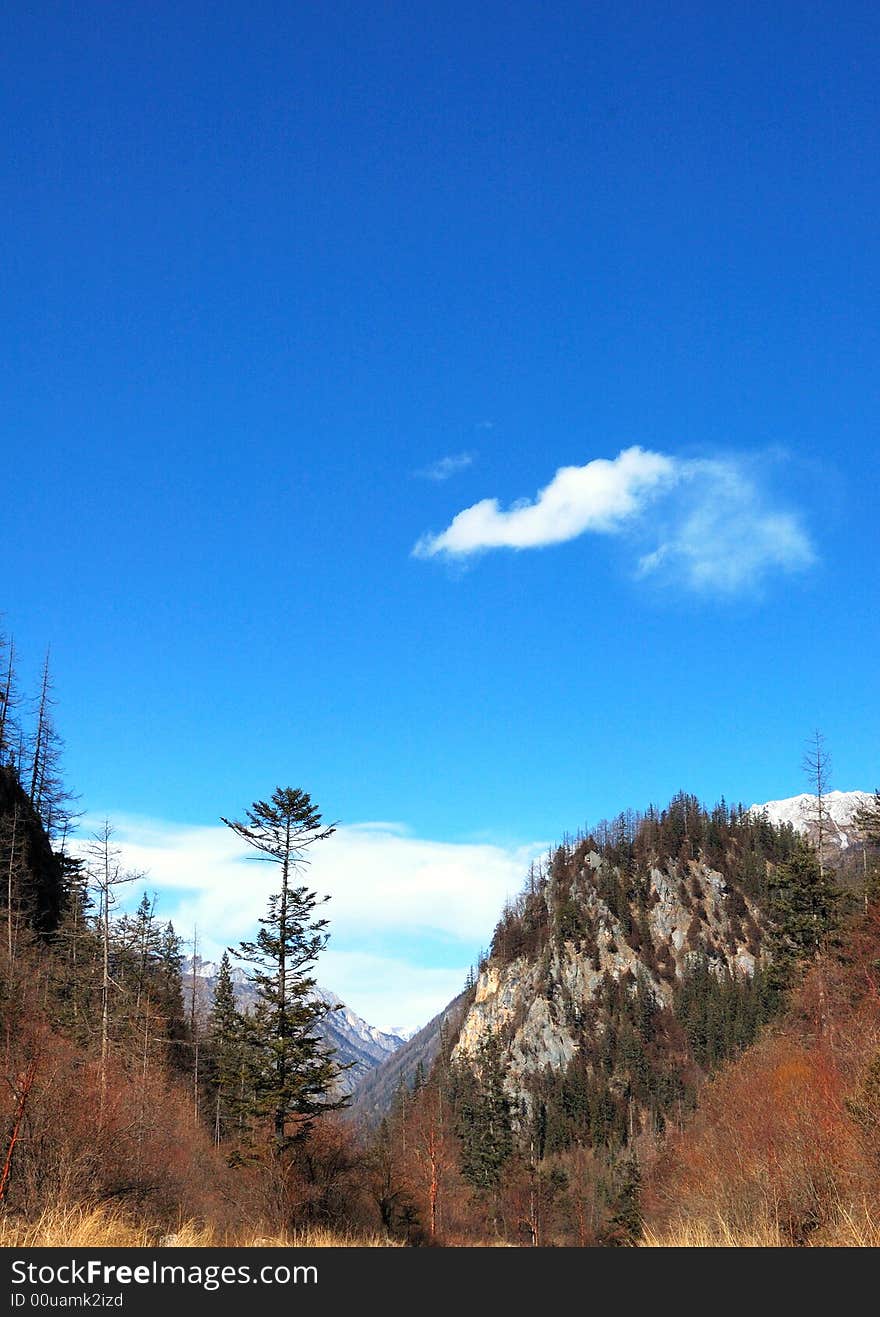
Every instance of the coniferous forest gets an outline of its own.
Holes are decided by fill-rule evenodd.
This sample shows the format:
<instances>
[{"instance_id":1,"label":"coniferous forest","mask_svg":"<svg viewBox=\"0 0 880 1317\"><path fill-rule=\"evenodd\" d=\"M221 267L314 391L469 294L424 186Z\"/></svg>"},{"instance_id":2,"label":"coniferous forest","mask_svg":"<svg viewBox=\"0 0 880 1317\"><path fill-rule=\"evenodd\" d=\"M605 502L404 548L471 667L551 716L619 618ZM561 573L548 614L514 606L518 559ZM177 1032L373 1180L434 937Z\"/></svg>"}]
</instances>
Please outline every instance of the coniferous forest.
<instances>
[{"instance_id":1,"label":"coniferous forest","mask_svg":"<svg viewBox=\"0 0 880 1317\"><path fill-rule=\"evenodd\" d=\"M271 863L275 889L258 924L224 955L210 1000L199 990L181 934L144 890L145 876L125 870L110 820L83 837L74 792L67 783L49 658L32 699L18 690L14 643L4 639L0 707L0 1119L0 1241L11 1243L282 1243L292 1241L399 1245L629 1246L674 1243L874 1244L880 1241L880 989L880 796L860 811L858 844L833 853L822 834L823 792L818 790L819 842L724 801L709 808L683 792L663 808L629 811L562 841L525 875L521 892L501 913L490 945L410 1066L400 1063L382 1098L348 1097L339 1086L341 1064L318 1027L333 1006L314 993L331 925L304 862L335 830L301 784L273 787L223 820L241 843Z\"/></svg>"}]
</instances>

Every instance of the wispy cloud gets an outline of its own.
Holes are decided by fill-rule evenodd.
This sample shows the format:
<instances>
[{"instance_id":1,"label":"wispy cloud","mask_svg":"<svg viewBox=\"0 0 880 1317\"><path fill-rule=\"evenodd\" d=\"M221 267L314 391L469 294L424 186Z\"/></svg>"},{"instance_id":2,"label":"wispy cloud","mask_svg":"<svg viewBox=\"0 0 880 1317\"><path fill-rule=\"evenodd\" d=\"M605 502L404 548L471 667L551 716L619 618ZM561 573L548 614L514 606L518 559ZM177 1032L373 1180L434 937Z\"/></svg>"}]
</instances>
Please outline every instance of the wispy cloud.
<instances>
[{"instance_id":1,"label":"wispy cloud","mask_svg":"<svg viewBox=\"0 0 880 1317\"><path fill-rule=\"evenodd\" d=\"M763 489L756 464L714 459L683 463L683 481L675 501L659 530L659 544L639 558L638 574L684 584L697 592L736 593L757 587L773 572L791 573L804 570L816 562L816 552L798 514L778 506L770 494Z\"/></svg>"},{"instance_id":2,"label":"wispy cloud","mask_svg":"<svg viewBox=\"0 0 880 1317\"><path fill-rule=\"evenodd\" d=\"M471 466L476 456L473 452L462 452L457 454L447 455L414 473L417 477L438 482L443 482Z\"/></svg>"},{"instance_id":3,"label":"wispy cloud","mask_svg":"<svg viewBox=\"0 0 880 1317\"><path fill-rule=\"evenodd\" d=\"M445 842L412 836L400 823L366 823L340 827L332 838L315 848L305 881L318 892L333 897L323 912L331 919L331 942L318 967L319 979L370 1022L382 1027L417 1027L442 1008L462 985L468 966L489 939L506 897L519 889L530 861L545 849L544 843L521 847ZM253 863L232 831L222 826L190 826L124 817L114 823L124 866L146 876L126 894L135 903L143 890L158 893L157 917L171 920L185 938L197 924L204 958L219 956L224 948L252 936L277 878L271 865ZM88 834L95 826L85 819L81 833Z\"/></svg>"},{"instance_id":4,"label":"wispy cloud","mask_svg":"<svg viewBox=\"0 0 880 1317\"><path fill-rule=\"evenodd\" d=\"M734 456L708 459L683 459L635 446L622 451L615 459L595 459L582 466L563 466L534 499L517 502L505 511L496 498L485 499L459 512L443 532L423 535L412 550L415 557L461 560L491 549L527 549L562 543L586 534L626 535L636 548L637 574L684 583L690 589L731 593L759 585L769 573L800 571L815 562L815 550L798 514L780 506L763 486L759 462Z\"/></svg>"}]
</instances>

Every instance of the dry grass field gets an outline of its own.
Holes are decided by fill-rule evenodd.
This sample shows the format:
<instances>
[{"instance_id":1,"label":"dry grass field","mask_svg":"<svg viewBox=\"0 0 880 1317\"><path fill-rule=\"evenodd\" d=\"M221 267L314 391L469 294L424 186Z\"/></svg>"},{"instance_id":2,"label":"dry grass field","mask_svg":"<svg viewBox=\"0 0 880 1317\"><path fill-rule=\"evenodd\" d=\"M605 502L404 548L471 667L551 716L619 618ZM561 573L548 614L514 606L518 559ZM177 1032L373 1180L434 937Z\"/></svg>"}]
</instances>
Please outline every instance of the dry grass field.
<instances>
[{"instance_id":1,"label":"dry grass field","mask_svg":"<svg viewBox=\"0 0 880 1317\"><path fill-rule=\"evenodd\" d=\"M0 1247L126 1247L328 1247L393 1247L401 1245L377 1235L358 1235L318 1228L295 1233L272 1233L267 1229L256 1229L240 1234L224 1233L192 1221L184 1221L172 1230L161 1231L101 1206L78 1205L48 1209L32 1222L8 1218L0 1219Z\"/></svg>"}]
</instances>

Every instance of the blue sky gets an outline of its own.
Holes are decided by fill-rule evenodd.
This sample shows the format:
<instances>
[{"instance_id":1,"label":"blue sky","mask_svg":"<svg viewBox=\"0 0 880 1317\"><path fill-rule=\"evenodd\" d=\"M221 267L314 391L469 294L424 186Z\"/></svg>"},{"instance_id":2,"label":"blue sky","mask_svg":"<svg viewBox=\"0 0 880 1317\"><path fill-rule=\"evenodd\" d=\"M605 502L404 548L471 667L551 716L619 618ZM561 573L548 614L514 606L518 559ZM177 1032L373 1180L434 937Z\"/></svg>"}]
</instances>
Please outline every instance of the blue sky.
<instances>
[{"instance_id":1,"label":"blue sky","mask_svg":"<svg viewBox=\"0 0 880 1317\"><path fill-rule=\"evenodd\" d=\"M528 849L625 806L664 800L678 788L749 801L799 792L803 741L819 725L833 754L835 786L872 788L880 778L873 672L880 626L876 601L880 195L877 73L880 20L871 5L186 5L10 7L3 13L3 298L4 612L29 672L51 641L69 775L89 812L201 830L284 781L308 788L327 814L351 826L386 821L428 845L491 845L514 869ZM457 940L428 914L411 927L390 926L373 951L457 975L478 945L476 927Z\"/></svg>"}]
</instances>

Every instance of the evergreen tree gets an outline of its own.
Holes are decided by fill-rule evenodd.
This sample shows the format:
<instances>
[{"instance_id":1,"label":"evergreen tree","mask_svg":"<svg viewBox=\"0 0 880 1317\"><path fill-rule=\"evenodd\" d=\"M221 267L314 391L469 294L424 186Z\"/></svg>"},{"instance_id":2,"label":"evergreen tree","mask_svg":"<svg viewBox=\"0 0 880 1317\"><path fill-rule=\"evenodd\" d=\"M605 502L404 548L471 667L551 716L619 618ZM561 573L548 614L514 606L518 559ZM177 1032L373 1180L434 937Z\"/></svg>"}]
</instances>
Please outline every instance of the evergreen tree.
<instances>
[{"instance_id":1,"label":"evergreen tree","mask_svg":"<svg viewBox=\"0 0 880 1317\"><path fill-rule=\"evenodd\" d=\"M317 1026L334 1008L315 995L313 968L328 939L327 920L314 917L317 905L326 902L304 884L293 885L293 877L307 862L308 848L331 835L335 828L322 826L321 815L307 793L298 789L277 787L269 801L257 801L246 813L246 821L221 820L280 871L280 890L271 896L256 940L240 943L239 957L251 965L250 977L259 998L253 1021L261 1059L258 1091L261 1111L272 1118L276 1153L280 1154L291 1141L290 1126L295 1120L297 1135L303 1135L315 1115L347 1105L347 1098L333 1094L341 1068L317 1035Z\"/></svg>"},{"instance_id":2,"label":"evergreen tree","mask_svg":"<svg viewBox=\"0 0 880 1317\"><path fill-rule=\"evenodd\" d=\"M254 1078L247 1017L237 1008L229 954L226 950L221 960L214 995L208 1031L209 1073L208 1086L211 1102L215 1141L219 1144L244 1133L253 1105Z\"/></svg>"},{"instance_id":3,"label":"evergreen tree","mask_svg":"<svg viewBox=\"0 0 880 1317\"><path fill-rule=\"evenodd\" d=\"M865 844L873 847L880 846L880 790L874 790L873 799L857 809L853 816L853 820L858 828L860 836Z\"/></svg>"},{"instance_id":4,"label":"evergreen tree","mask_svg":"<svg viewBox=\"0 0 880 1317\"><path fill-rule=\"evenodd\" d=\"M11 978L22 940L29 941L33 922L34 908L27 833L23 806L16 800L9 815L0 818L0 901L6 907L3 916L3 937L7 960L7 973Z\"/></svg>"},{"instance_id":5,"label":"evergreen tree","mask_svg":"<svg viewBox=\"0 0 880 1317\"><path fill-rule=\"evenodd\" d=\"M864 907L867 912L870 901L877 900L880 895L880 872L878 872L878 848L880 848L880 790L875 790L872 800L857 809L853 817L853 821L858 831L862 846L863 892ZM869 850L871 857L869 864Z\"/></svg>"},{"instance_id":6,"label":"evergreen tree","mask_svg":"<svg viewBox=\"0 0 880 1317\"><path fill-rule=\"evenodd\" d=\"M95 968L98 958L98 947L95 934L93 905L89 889L89 877L83 858L63 855L61 860L63 880L62 916L54 937L59 953L55 986L59 1016L80 1042L85 1043L95 1029L93 1010L96 992Z\"/></svg>"},{"instance_id":7,"label":"evergreen tree","mask_svg":"<svg viewBox=\"0 0 880 1317\"><path fill-rule=\"evenodd\" d=\"M154 1009L161 1018L169 1049L169 1058L173 1066L183 1074L189 1071L189 1037L183 995L183 966L184 958L181 939L177 934L173 924L170 920L161 932L156 958L156 968L155 981L152 987Z\"/></svg>"},{"instance_id":8,"label":"evergreen tree","mask_svg":"<svg viewBox=\"0 0 880 1317\"><path fill-rule=\"evenodd\" d=\"M31 743L26 785L30 799L50 838L65 837L73 818L71 807L74 798L65 785L61 770L63 742L56 729L53 713L55 702L47 650L41 674L39 694L35 703L36 724Z\"/></svg>"},{"instance_id":9,"label":"evergreen tree","mask_svg":"<svg viewBox=\"0 0 880 1317\"><path fill-rule=\"evenodd\" d=\"M777 866L769 876L771 928L770 945L773 958L774 981L781 986L789 982L796 964L810 958L818 959L826 952L838 922L839 891L832 880L829 869L821 863L816 850L807 843L801 842L788 862Z\"/></svg>"},{"instance_id":10,"label":"evergreen tree","mask_svg":"<svg viewBox=\"0 0 880 1317\"><path fill-rule=\"evenodd\" d=\"M155 895L152 901L145 891L134 915L125 915L116 922L115 939L119 947L132 997L135 1014L139 1013L142 999L146 991L149 972L158 954L161 943L161 933L155 923Z\"/></svg>"},{"instance_id":11,"label":"evergreen tree","mask_svg":"<svg viewBox=\"0 0 880 1317\"><path fill-rule=\"evenodd\" d=\"M637 1157L632 1152L619 1166L612 1186L609 1219L600 1242L610 1246L635 1246L642 1236L641 1195L641 1172Z\"/></svg>"},{"instance_id":12,"label":"evergreen tree","mask_svg":"<svg viewBox=\"0 0 880 1317\"><path fill-rule=\"evenodd\" d=\"M464 1179L479 1191L496 1191L499 1185L503 1168L513 1152L513 1138L510 1102L504 1087L504 1065L499 1040L490 1035L481 1047L477 1060L477 1074L469 1070L458 1078L464 1089L457 1104L458 1110L457 1132L461 1141L461 1169Z\"/></svg>"}]
</instances>

